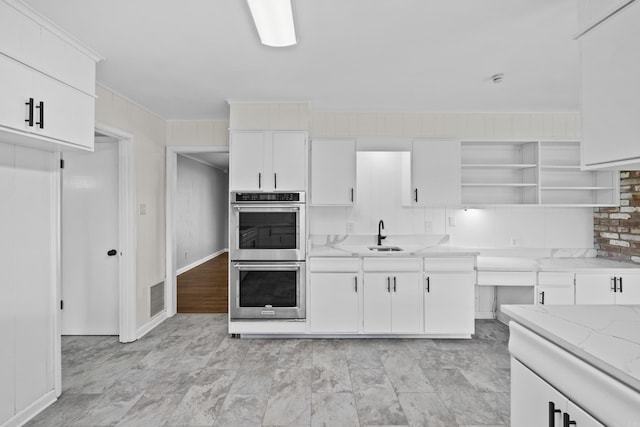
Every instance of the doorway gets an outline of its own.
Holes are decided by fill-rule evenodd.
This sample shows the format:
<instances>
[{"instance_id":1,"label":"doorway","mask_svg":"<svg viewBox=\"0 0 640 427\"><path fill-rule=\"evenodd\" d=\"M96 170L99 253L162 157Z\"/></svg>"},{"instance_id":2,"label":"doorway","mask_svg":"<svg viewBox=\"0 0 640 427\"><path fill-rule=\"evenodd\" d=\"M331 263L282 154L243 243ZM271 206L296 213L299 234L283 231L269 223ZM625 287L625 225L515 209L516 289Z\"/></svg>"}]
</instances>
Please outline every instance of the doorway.
<instances>
[{"instance_id":1,"label":"doorway","mask_svg":"<svg viewBox=\"0 0 640 427\"><path fill-rule=\"evenodd\" d=\"M61 304L62 335L119 335L119 227L118 144L115 138L104 136L95 136L94 152L79 151L63 153L64 165L62 172L62 294Z\"/></svg>"},{"instance_id":2,"label":"doorway","mask_svg":"<svg viewBox=\"0 0 640 427\"><path fill-rule=\"evenodd\" d=\"M60 207L61 229L61 277L59 293L61 309L58 329L61 335L118 335L120 343L137 340L136 307L135 195L133 163L133 137L106 126L98 126L95 135L95 152L65 152L62 156L65 165L61 171L61 203Z\"/></svg>"},{"instance_id":3,"label":"doorway","mask_svg":"<svg viewBox=\"0 0 640 427\"><path fill-rule=\"evenodd\" d=\"M171 147L167 148L167 192L166 196L167 240L167 315L171 316L177 312L192 313L226 313L228 309L228 208L229 201L228 180L229 151L227 146Z\"/></svg>"}]
</instances>

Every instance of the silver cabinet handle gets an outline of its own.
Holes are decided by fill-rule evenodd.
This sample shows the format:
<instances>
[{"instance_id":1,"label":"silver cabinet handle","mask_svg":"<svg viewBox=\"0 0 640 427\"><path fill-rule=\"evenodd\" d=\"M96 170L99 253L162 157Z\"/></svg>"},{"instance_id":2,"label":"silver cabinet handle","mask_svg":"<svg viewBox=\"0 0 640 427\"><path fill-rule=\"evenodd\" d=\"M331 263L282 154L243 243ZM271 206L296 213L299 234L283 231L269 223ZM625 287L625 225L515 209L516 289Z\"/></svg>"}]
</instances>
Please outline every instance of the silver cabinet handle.
<instances>
[{"instance_id":1,"label":"silver cabinet handle","mask_svg":"<svg viewBox=\"0 0 640 427\"><path fill-rule=\"evenodd\" d=\"M390 277L387 277L387 290L390 294Z\"/></svg>"},{"instance_id":2,"label":"silver cabinet handle","mask_svg":"<svg viewBox=\"0 0 640 427\"><path fill-rule=\"evenodd\" d=\"M430 279L427 275L426 280L427 283L426 290L428 294L430 291Z\"/></svg>"},{"instance_id":3,"label":"silver cabinet handle","mask_svg":"<svg viewBox=\"0 0 640 427\"><path fill-rule=\"evenodd\" d=\"M394 292L397 292L396 287L396 278L394 275L393 282L394 283L393 288Z\"/></svg>"},{"instance_id":4,"label":"silver cabinet handle","mask_svg":"<svg viewBox=\"0 0 640 427\"><path fill-rule=\"evenodd\" d=\"M258 179L259 183L258 181L259 184L258 187L261 188L261 174L259 171L258 175L259 181Z\"/></svg>"},{"instance_id":5,"label":"silver cabinet handle","mask_svg":"<svg viewBox=\"0 0 640 427\"><path fill-rule=\"evenodd\" d=\"M277 175L278 174L274 173L274 189L277 188Z\"/></svg>"},{"instance_id":6,"label":"silver cabinet handle","mask_svg":"<svg viewBox=\"0 0 640 427\"><path fill-rule=\"evenodd\" d=\"M418 200L418 188L415 188L415 201L417 204Z\"/></svg>"},{"instance_id":7,"label":"silver cabinet handle","mask_svg":"<svg viewBox=\"0 0 640 427\"><path fill-rule=\"evenodd\" d=\"M351 198L351 202L354 202L354 188L351 188L350 191Z\"/></svg>"},{"instance_id":8,"label":"silver cabinet handle","mask_svg":"<svg viewBox=\"0 0 640 427\"><path fill-rule=\"evenodd\" d=\"M539 294L540 298L539 299L539 303L542 305L544 305L544 296L545 292L543 291L542 290Z\"/></svg>"},{"instance_id":9,"label":"silver cabinet handle","mask_svg":"<svg viewBox=\"0 0 640 427\"><path fill-rule=\"evenodd\" d=\"M612 284L611 290L614 292L618 291L617 290L617 279L615 276L611 278Z\"/></svg>"},{"instance_id":10,"label":"silver cabinet handle","mask_svg":"<svg viewBox=\"0 0 640 427\"><path fill-rule=\"evenodd\" d=\"M354 276L354 289L357 294L358 291L358 285L357 276Z\"/></svg>"}]
</instances>

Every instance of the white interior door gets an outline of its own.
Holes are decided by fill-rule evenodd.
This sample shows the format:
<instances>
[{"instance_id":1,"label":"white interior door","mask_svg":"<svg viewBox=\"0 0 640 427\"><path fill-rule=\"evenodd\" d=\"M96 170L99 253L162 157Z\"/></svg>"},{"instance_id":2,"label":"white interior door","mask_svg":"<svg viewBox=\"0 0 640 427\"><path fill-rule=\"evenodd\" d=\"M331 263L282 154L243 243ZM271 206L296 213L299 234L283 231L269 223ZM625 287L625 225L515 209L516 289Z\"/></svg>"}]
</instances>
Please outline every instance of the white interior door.
<instances>
[{"instance_id":1,"label":"white interior door","mask_svg":"<svg viewBox=\"0 0 640 427\"><path fill-rule=\"evenodd\" d=\"M119 301L118 297L119 277L118 261L119 257L118 196L118 144L114 142L96 142L94 153L75 152L64 154L65 164L62 175L62 296L64 303L62 314L62 335L117 335L119 331ZM108 254L114 250L116 255Z\"/></svg>"}]
</instances>

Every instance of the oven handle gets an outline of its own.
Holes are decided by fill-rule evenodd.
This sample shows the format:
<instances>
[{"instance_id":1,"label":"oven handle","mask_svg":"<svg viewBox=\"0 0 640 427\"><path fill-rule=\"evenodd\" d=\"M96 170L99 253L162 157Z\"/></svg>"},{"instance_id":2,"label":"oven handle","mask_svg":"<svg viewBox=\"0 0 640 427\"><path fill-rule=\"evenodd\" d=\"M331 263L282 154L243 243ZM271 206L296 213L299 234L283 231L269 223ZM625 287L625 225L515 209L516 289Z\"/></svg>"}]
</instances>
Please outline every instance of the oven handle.
<instances>
[{"instance_id":1,"label":"oven handle","mask_svg":"<svg viewBox=\"0 0 640 427\"><path fill-rule=\"evenodd\" d=\"M285 268L290 269L298 269L303 266L303 263L286 263L254 264L238 263L234 263L233 266L234 268L253 269L260 269L267 270L274 269L281 270Z\"/></svg>"},{"instance_id":2,"label":"oven handle","mask_svg":"<svg viewBox=\"0 0 640 427\"><path fill-rule=\"evenodd\" d=\"M263 205L233 205L234 210L253 209L267 210L274 209L300 210L303 205L295 204L297 205L276 205L267 204Z\"/></svg>"}]
</instances>

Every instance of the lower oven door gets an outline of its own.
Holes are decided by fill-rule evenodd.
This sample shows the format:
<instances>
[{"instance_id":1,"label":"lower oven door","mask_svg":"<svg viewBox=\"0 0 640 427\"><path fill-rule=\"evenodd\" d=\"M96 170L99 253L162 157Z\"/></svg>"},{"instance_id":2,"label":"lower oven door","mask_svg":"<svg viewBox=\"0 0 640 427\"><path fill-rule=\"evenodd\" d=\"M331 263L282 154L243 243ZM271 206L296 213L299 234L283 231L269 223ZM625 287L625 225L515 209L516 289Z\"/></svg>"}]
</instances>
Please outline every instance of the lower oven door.
<instances>
[{"instance_id":1,"label":"lower oven door","mask_svg":"<svg viewBox=\"0 0 640 427\"><path fill-rule=\"evenodd\" d=\"M232 262L230 272L230 319L306 319L305 272L305 262Z\"/></svg>"}]
</instances>

